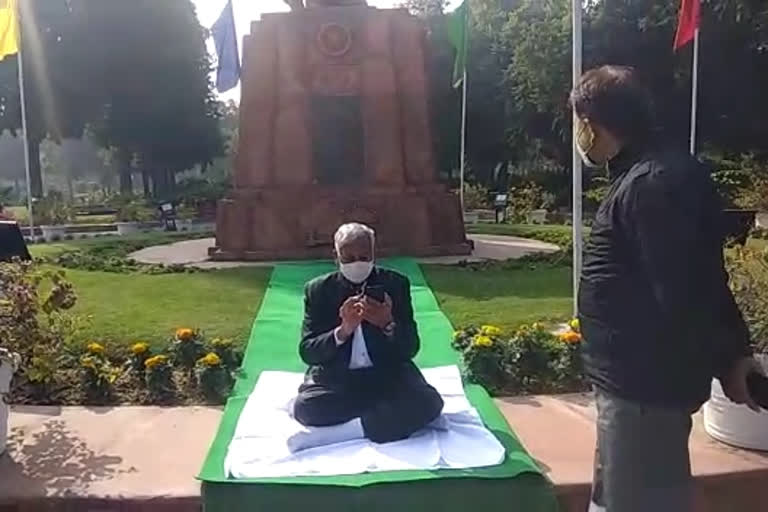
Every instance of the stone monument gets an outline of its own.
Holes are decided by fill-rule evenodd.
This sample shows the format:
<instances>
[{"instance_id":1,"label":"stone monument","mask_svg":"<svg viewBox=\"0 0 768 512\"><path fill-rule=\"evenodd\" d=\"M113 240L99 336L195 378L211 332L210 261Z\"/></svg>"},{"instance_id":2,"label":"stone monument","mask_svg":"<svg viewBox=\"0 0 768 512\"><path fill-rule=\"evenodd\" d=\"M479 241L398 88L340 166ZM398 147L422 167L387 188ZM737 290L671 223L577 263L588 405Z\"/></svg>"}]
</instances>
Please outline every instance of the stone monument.
<instances>
[{"instance_id":1,"label":"stone monument","mask_svg":"<svg viewBox=\"0 0 768 512\"><path fill-rule=\"evenodd\" d=\"M374 9L361 0L306 0L306 5L296 0L290 13L268 14L254 22L243 46L243 66L239 142L234 174L234 190L218 205L216 243L209 253L216 260L266 260L320 258L329 257L334 230L343 222L358 221L371 225L377 232L378 254L422 256L468 254L471 248L466 239L458 198L437 181L428 109L428 87L426 71L426 28L404 9Z\"/></svg>"}]
</instances>

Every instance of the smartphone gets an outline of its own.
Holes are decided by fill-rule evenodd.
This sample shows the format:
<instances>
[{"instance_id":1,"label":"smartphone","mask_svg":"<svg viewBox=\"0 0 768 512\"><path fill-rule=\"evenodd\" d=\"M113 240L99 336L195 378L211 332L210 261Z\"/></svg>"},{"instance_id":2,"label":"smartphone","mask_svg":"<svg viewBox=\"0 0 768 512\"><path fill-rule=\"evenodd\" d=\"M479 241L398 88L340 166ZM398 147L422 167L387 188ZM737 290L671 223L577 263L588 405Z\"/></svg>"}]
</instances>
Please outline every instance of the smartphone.
<instances>
[{"instance_id":1,"label":"smartphone","mask_svg":"<svg viewBox=\"0 0 768 512\"><path fill-rule=\"evenodd\" d=\"M385 290L383 286L377 285L367 285L364 290L364 295L373 299L381 303L385 303Z\"/></svg>"},{"instance_id":2,"label":"smartphone","mask_svg":"<svg viewBox=\"0 0 768 512\"><path fill-rule=\"evenodd\" d=\"M747 378L747 384L750 395L755 402L761 407L768 410L768 378L756 372L751 372Z\"/></svg>"}]
</instances>

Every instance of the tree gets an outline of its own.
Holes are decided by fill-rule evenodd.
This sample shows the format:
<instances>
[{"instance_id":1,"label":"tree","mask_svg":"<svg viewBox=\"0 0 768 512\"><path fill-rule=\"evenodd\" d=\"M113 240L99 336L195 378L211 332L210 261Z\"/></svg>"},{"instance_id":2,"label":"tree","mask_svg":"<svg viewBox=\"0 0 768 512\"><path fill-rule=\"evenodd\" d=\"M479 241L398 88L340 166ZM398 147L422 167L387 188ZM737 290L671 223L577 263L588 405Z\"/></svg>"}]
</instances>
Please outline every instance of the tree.
<instances>
[{"instance_id":1,"label":"tree","mask_svg":"<svg viewBox=\"0 0 768 512\"><path fill-rule=\"evenodd\" d=\"M205 32L197 20L192 3L188 0L138 0L131 2L105 0L88 4L91 17L109 33L94 32L90 37L104 46L104 87L106 99L102 119L92 125L94 138L102 147L116 147L123 193L132 191L131 162L136 158L147 175L151 175L155 194L167 194L173 185L175 173L198 164L208 163L223 152L223 143L218 124L220 114L209 79L210 61L205 46Z\"/></svg>"}]
</instances>

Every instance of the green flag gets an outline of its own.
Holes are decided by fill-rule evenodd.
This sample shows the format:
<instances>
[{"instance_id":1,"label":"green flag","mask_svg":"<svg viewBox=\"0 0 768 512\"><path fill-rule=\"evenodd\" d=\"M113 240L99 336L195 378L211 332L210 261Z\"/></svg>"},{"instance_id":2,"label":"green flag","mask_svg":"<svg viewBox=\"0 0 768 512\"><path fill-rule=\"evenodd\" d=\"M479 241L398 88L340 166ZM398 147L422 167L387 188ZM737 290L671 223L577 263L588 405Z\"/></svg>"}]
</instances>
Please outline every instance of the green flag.
<instances>
[{"instance_id":1,"label":"green flag","mask_svg":"<svg viewBox=\"0 0 768 512\"><path fill-rule=\"evenodd\" d=\"M468 33L467 29L468 11L468 0L464 0L461 5L448 15L448 36L450 41L456 50L456 56L453 75L453 84L454 88L458 88L463 82L466 66L468 43Z\"/></svg>"}]
</instances>

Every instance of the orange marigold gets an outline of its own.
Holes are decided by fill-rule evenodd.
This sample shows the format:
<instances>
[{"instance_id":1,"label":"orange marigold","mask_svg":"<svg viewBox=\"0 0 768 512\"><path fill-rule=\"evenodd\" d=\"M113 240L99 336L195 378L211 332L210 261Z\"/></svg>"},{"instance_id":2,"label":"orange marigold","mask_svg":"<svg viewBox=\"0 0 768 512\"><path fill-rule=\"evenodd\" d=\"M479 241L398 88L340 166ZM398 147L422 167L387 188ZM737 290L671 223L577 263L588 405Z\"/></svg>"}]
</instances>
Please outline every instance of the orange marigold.
<instances>
[{"instance_id":1,"label":"orange marigold","mask_svg":"<svg viewBox=\"0 0 768 512\"><path fill-rule=\"evenodd\" d=\"M581 343L582 339L581 335L578 332L570 331L564 333L560 335L560 340L565 343L574 344Z\"/></svg>"},{"instance_id":2,"label":"orange marigold","mask_svg":"<svg viewBox=\"0 0 768 512\"><path fill-rule=\"evenodd\" d=\"M188 328L178 328L175 333L177 339L183 341L189 341L195 337L195 330Z\"/></svg>"}]
</instances>

